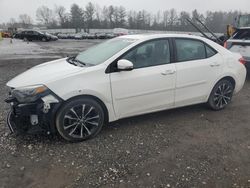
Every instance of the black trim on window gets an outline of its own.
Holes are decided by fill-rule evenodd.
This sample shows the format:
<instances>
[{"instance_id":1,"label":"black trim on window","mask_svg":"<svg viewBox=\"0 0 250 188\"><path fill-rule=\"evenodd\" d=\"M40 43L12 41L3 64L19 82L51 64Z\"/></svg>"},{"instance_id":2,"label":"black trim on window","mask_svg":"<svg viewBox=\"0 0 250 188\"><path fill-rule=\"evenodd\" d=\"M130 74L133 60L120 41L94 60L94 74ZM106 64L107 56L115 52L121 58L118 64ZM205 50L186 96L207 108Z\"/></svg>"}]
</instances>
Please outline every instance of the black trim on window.
<instances>
[{"instance_id":1,"label":"black trim on window","mask_svg":"<svg viewBox=\"0 0 250 188\"><path fill-rule=\"evenodd\" d=\"M133 47L121 55L117 58L111 63L110 64L105 71L106 74L115 72L119 72L119 71L116 66L117 66L118 59L119 61L121 58L129 53L136 48L140 47L140 46L145 44L146 43L159 40L164 40L168 41L170 50L170 62L167 64L170 64L174 62L174 58L173 54L174 54L173 42L172 38L166 37L167 38L163 37L164 38L151 39L143 42ZM147 66L150 67L155 66L153 65L151 66ZM143 68L148 68L146 67L140 67ZM154 65L157 66L161 66L159 65ZM164 65L163 63L162 65ZM138 69L140 69L139 67Z\"/></svg>"},{"instance_id":2,"label":"black trim on window","mask_svg":"<svg viewBox=\"0 0 250 188\"><path fill-rule=\"evenodd\" d=\"M173 56L172 54L173 58L173 63L176 63L177 61L177 53L175 39L177 38L171 38L173 51Z\"/></svg>"},{"instance_id":3,"label":"black trim on window","mask_svg":"<svg viewBox=\"0 0 250 188\"><path fill-rule=\"evenodd\" d=\"M206 58L211 58L212 57L216 55L218 53L217 50L216 50L212 47L206 43L204 43L205 45L206 54ZM211 49L214 53L214 55L213 55L209 57L208 57L207 52L207 47Z\"/></svg>"},{"instance_id":4,"label":"black trim on window","mask_svg":"<svg viewBox=\"0 0 250 188\"><path fill-rule=\"evenodd\" d=\"M173 38L168 38L169 42L170 50L170 63L174 63L175 61L175 55L176 57L175 48L175 43Z\"/></svg>"}]
</instances>

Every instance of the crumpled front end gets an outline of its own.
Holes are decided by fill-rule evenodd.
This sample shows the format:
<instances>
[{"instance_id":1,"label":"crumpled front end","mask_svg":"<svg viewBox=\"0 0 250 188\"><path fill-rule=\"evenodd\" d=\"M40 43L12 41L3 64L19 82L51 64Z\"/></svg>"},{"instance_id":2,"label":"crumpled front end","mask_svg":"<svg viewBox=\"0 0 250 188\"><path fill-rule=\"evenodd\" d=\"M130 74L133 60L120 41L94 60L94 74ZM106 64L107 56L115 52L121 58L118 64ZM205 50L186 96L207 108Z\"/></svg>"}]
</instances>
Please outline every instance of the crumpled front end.
<instances>
[{"instance_id":1,"label":"crumpled front end","mask_svg":"<svg viewBox=\"0 0 250 188\"><path fill-rule=\"evenodd\" d=\"M13 94L16 89L12 88L9 94L9 97L4 101L10 104L11 109L8 115L7 120L7 124L11 132L16 133L26 133L30 134L43 133L48 134L56 132L55 123L55 115L62 102L62 100L52 92L48 90L41 95L37 97L34 101L25 101L25 98L22 102L20 98L19 98Z\"/></svg>"}]
</instances>

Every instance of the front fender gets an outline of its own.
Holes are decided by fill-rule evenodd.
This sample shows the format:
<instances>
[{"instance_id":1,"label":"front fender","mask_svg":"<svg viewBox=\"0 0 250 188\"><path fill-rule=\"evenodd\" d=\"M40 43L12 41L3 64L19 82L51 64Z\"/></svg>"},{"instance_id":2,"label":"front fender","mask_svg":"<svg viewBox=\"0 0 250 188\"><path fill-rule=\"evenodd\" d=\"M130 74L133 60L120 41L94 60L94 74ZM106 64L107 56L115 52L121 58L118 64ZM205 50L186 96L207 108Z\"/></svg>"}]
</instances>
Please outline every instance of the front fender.
<instances>
[{"instance_id":1,"label":"front fender","mask_svg":"<svg viewBox=\"0 0 250 188\"><path fill-rule=\"evenodd\" d=\"M109 120L112 121L116 120L116 117L114 113L110 82L110 78L109 74L105 74L105 70L101 67L102 68L95 67L97 68L94 67L78 72L73 75L67 76L61 79L52 81L46 84L45 85L57 95L65 101L78 96L87 95L93 96L101 100L105 105L108 110L109 114Z\"/></svg>"},{"instance_id":2,"label":"front fender","mask_svg":"<svg viewBox=\"0 0 250 188\"><path fill-rule=\"evenodd\" d=\"M108 111L108 116L109 122L111 122L117 120L113 106L113 102L112 101L111 96L108 98L102 94L93 90L89 90L86 89L82 90L75 90L65 94L66 95L62 95L62 99L66 101L71 99L72 98L84 96L91 96L98 99L103 102L103 103L106 107Z\"/></svg>"}]
</instances>

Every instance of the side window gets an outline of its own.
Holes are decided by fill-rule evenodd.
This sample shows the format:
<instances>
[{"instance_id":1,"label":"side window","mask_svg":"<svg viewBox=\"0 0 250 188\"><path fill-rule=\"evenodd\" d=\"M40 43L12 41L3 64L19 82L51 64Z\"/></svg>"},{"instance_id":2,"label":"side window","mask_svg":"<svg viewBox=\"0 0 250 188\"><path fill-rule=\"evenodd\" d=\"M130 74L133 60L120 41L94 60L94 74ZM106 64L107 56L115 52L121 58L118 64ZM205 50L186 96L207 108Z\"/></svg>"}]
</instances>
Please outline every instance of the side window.
<instances>
[{"instance_id":1,"label":"side window","mask_svg":"<svg viewBox=\"0 0 250 188\"><path fill-rule=\"evenodd\" d=\"M167 39L163 39L159 40L156 40L148 42L145 43L137 47L122 57L122 59L126 59L130 61L134 64L134 68L140 68L159 65L166 64L170 63L170 50L169 43Z\"/></svg>"},{"instance_id":2,"label":"side window","mask_svg":"<svg viewBox=\"0 0 250 188\"><path fill-rule=\"evenodd\" d=\"M206 54L205 47L204 43L196 40L186 39L175 39L176 43L177 56L177 60L178 62L194 60L204 59L206 58Z\"/></svg>"},{"instance_id":3,"label":"side window","mask_svg":"<svg viewBox=\"0 0 250 188\"><path fill-rule=\"evenodd\" d=\"M206 45L205 46L206 48L207 58L209 58L215 55L216 54L218 53L212 48Z\"/></svg>"},{"instance_id":4,"label":"side window","mask_svg":"<svg viewBox=\"0 0 250 188\"><path fill-rule=\"evenodd\" d=\"M35 31L34 30L33 35L39 35L39 33Z\"/></svg>"},{"instance_id":5,"label":"side window","mask_svg":"<svg viewBox=\"0 0 250 188\"><path fill-rule=\"evenodd\" d=\"M32 35L33 35L33 31L27 31L27 34Z\"/></svg>"}]
</instances>

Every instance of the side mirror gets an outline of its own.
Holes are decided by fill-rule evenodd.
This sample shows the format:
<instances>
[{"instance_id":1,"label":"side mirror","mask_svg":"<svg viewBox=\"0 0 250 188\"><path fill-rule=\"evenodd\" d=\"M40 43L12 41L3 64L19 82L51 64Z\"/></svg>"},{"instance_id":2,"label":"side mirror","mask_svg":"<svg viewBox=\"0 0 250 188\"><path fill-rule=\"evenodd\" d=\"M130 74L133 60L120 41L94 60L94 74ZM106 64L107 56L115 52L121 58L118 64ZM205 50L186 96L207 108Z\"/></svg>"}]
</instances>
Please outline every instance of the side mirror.
<instances>
[{"instance_id":1,"label":"side mirror","mask_svg":"<svg viewBox=\"0 0 250 188\"><path fill-rule=\"evenodd\" d=\"M133 63L131 61L124 59L122 59L118 61L117 65L117 69L120 71L129 71L133 70Z\"/></svg>"}]
</instances>

